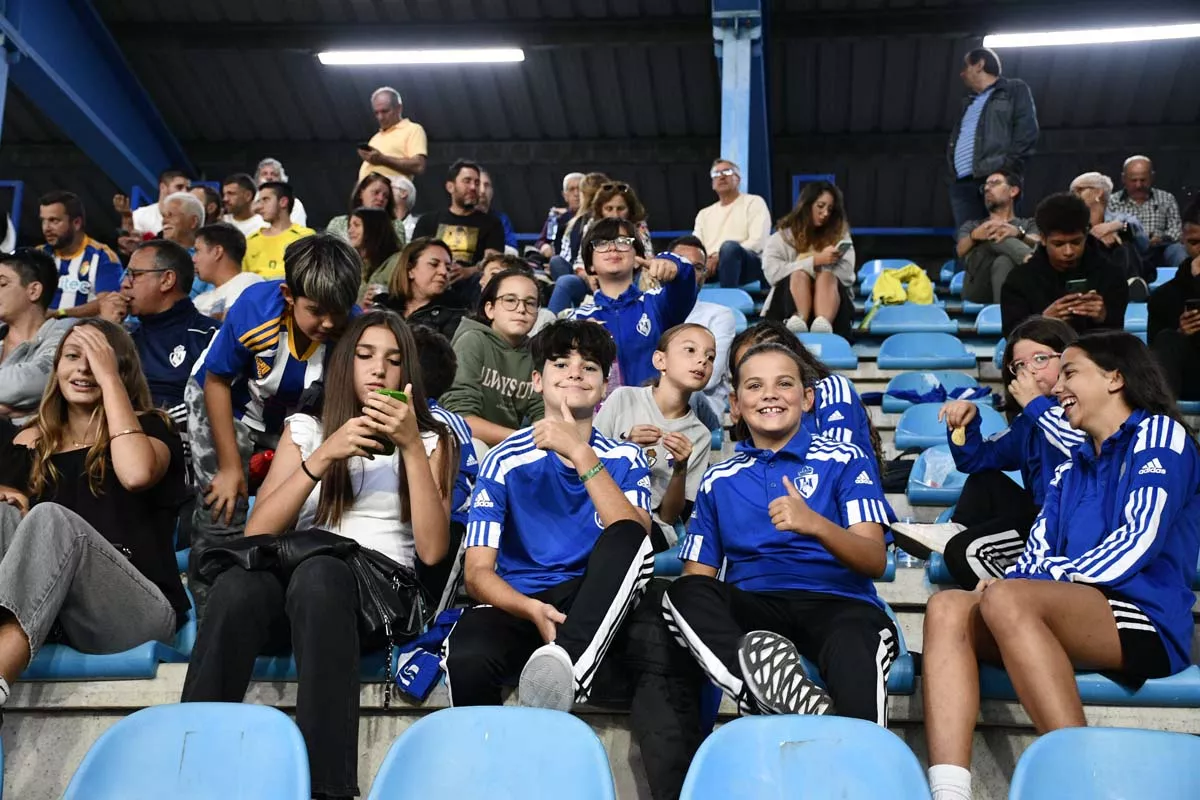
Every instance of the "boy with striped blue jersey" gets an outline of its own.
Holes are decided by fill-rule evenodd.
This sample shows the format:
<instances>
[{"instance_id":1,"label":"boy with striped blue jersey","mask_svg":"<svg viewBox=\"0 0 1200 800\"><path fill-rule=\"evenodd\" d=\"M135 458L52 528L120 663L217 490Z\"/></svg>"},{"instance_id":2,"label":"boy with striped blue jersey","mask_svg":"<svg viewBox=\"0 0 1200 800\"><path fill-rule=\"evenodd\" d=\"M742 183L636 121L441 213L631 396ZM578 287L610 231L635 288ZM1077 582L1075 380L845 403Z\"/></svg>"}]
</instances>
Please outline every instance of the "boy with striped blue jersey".
<instances>
[{"instance_id":1,"label":"boy with striped blue jersey","mask_svg":"<svg viewBox=\"0 0 1200 800\"><path fill-rule=\"evenodd\" d=\"M750 348L734 370L731 401L749 430L750 439L739 443L737 456L709 469L703 481L681 553L685 574L668 589L663 607L669 624L712 680L737 702L743 713L829 713L834 705L839 713L886 725L886 679L898 651L897 635L871 583L886 569L886 505L880 484L869 468L870 459L859 447L812 434L802 425L803 409L813 403L803 360L785 344L765 343ZM800 654L818 664L830 693L826 694L804 674Z\"/></svg>"},{"instance_id":2,"label":"boy with striped blue jersey","mask_svg":"<svg viewBox=\"0 0 1200 800\"><path fill-rule=\"evenodd\" d=\"M1040 733L1087 725L1073 670L1095 670L1132 687L1180 671L1189 664L1193 631L1191 586L1200 549L1200 451L1174 405L1163 373L1141 340L1120 330L1086 334L1064 349L1054 393L1069 423L1087 437L1056 470L1024 552L1003 578L982 579L975 591L943 591L930 598L924 623L924 694L932 796L937 800L970 796L971 733L978 714L978 662L1003 665L1021 702Z\"/></svg>"},{"instance_id":3,"label":"boy with striped blue jersey","mask_svg":"<svg viewBox=\"0 0 1200 800\"><path fill-rule=\"evenodd\" d=\"M199 553L215 539L239 534L244 527L247 508L249 459L255 450L273 449L283 428L285 418L300 406L303 392L322 377L327 343L335 341L354 312L362 263L353 249L338 237L313 236L289 245L285 254L286 280L265 281L248 287L229 310L220 331L197 361L185 393L197 490L191 564L197 564ZM203 605L203 588L196 595L198 611Z\"/></svg>"},{"instance_id":4,"label":"boy with striped blue jersey","mask_svg":"<svg viewBox=\"0 0 1200 800\"><path fill-rule=\"evenodd\" d=\"M582 322L562 321L547 326L532 342L534 390L544 395L546 418L506 438L485 456L474 490L468 523L465 574L468 593L482 605L466 610L445 643L442 660L453 705L500 705L502 686L518 681L521 704L570 711L574 702L587 699L595 673L623 621L653 572L653 555L649 537L650 475L645 456L637 445L609 440L593 429L593 409L601 399L614 355L613 340L601 327Z\"/></svg>"}]
</instances>

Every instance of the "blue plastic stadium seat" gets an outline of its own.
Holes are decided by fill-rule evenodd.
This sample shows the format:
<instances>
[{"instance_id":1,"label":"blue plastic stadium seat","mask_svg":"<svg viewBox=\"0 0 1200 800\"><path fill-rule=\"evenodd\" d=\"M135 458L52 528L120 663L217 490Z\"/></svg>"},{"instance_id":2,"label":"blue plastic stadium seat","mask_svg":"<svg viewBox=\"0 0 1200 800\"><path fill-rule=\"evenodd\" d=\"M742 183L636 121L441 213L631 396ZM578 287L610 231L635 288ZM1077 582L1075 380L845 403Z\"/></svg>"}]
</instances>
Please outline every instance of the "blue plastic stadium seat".
<instances>
[{"instance_id":1,"label":"blue plastic stadium seat","mask_svg":"<svg viewBox=\"0 0 1200 800\"><path fill-rule=\"evenodd\" d=\"M1200 401L1192 400L1193 401L1183 400L1178 401L1178 406L1181 412L1186 415L1200 415Z\"/></svg>"},{"instance_id":2,"label":"blue plastic stadium seat","mask_svg":"<svg viewBox=\"0 0 1200 800\"><path fill-rule=\"evenodd\" d=\"M931 585L952 586L956 583L948 567L942 554L934 552L927 561L926 566L926 576Z\"/></svg>"},{"instance_id":3,"label":"blue plastic stadium seat","mask_svg":"<svg viewBox=\"0 0 1200 800\"><path fill-rule=\"evenodd\" d=\"M986 306L985 304L975 302L967 300L962 300L962 312L964 316L974 316L981 312Z\"/></svg>"},{"instance_id":4,"label":"blue plastic stadium seat","mask_svg":"<svg viewBox=\"0 0 1200 800\"><path fill-rule=\"evenodd\" d=\"M724 439L724 428L719 428L711 432L711 450L719 450L722 448Z\"/></svg>"},{"instance_id":5,"label":"blue plastic stadium seat","mask_svg":"<svg viewBox=\"0 0 1200 800\"><path fill-rule=\"evenodd\" d=\"M742 333L749 325L747 315L740 310L735 308L728 309L733 313L735 321L735 333Z\"/></svg>"},{"instance_id":6,"label":"blue plastic stadium seat","mask_svg":"<svg viewBox=\"0 0 1200 800\"><path fill-rule=\"evenodd\" d=\"M957 272L950 281L949 288L952 296L961 297L965 278L965 272Z\"/></svg>"},{"instance_id":7,"label":"blue plastic stadium seat","mask_svg":"<svg viewBox=\"0 0 1200 800\"><path fill-rule=\"evenodd\" d=\"M937 419L942 403L924 403L912 406L903 413L896 427L894 439L897 450L905 450L913 448L925 449L947 442L946 424ZM977 404L982 435L986 437L1004 430L1007 426L1004 417L989 406Z\"/></svg>"},{"instance_id":8,"label":"blue plastic stadium seat","mask_svg":"<svg viewBox=\"0 0 1200 800\"><path fill-rule=\"evenodd\" d=\"M764 291L761 282L757 281L752 281L737 287L742 291L751 294L762 292Z\"/></svg>"},{"instance_id":9,"label":"blue plastic stadium seat","mask_svg":"<svg viewBox=\"0 0 1200 800\"><path fill-rule=\"evenodd\" d=\"M1003 366L1003 357L1006 346L1006 339L1002 336L997 342L994 349L992 362L997 370L1001 370Z\"/></svg>"},{"instance_id":10,"label":"blue plastic stadium seat","mask_svg":"<svg viewBox=\"0 0 1200 800\"><path fill-rule=\"evenodd\" d=\"M706 286L699 291L697 299L716 304L740 311L745 315L750 315L754 313L754 302L750 294L740 288L710 287Z\"/></svg>"},{"instance_id":11,"label":"blue plastic stadium seat","mask_svg":"<svg viewBox=\"0 0 1200 800\"><path fill-rule=\"evenodd\" d=\"M913 262L907 259L874 259L866 262L858 269L858 280L861 285L868 277L875 276L888 269L902 269Z\"/></svg>"},{"instance_id":12,"label":"blue plastic stadium seat","mask_svg":"<svg viewBox=\"0 0 1200 800\"><path fill-rule=\"evenodd\" d=\"M999 304L989 304L980 309L976 317L976 331L979 336L999 336L1001 333L1001 308Z\"/></svg>"},{"instance_id":13,"label":"blue plastic stadium seat","mask_svg":"<svg viewBox=\"0 0 1200 800\"><path fill-rule=\"evenodd\" d=\"M256 659L252 674L253 680L291 682L298 681L297 665L293 654L289 651L281 654L260 656ZM386 679L386 650L382 650L362 654L359 667L360 678L365 682L378 682Z\"/></svg>"},{"instance_id":14,"label":"blue plastic stadium seat","mask_svg":"<svg viewBox=\"0 0 1200 800\"><path fill-rule=\"evenodd\" d=\"M885 570L882 576L874 580L877 582L887 583L895 581L896 571L897 566L894 548L889 547L887 551Z\"/></svg>"},{"instance_id":15,"label":"blue plastic stadium seat","mask_svg":"<svg viewBox=\"0 0 1200 800\"><path fill-rule=\"evenodd\" d=\"M1068 728L1054 731L1037 739L1020 757L1010 787L1009 800L1090 800L1102 798L1200 798L1200 738L1183 733L1121 728Z\"/></svg>"},{"instance_id":16,"label":"blue plastic stadium seat","mask_svg":"<svg viewBox=\"0 0 1200 800\"><path fill-rule=\"evenodd\" d=\"M255 798L259 800L306 800L311 794L307 749L301 732L286 714L267 706L237 703L189 703L147 707L119 720L91 746L63 795L66 800L138 800L222 798Z\"/></svg>"},{"instance_id":17,"label":"blue plastic stadium seat","mask_svg":"<svg viewBox=\"0 0 1200 800\"><path fill-rule=\"evenodd\" d=\"M373 782L368 800L427 797L484 800L488 798L554 798L558 800L613 800L616 796L607 753L591 727L572 715L544 709L508 707L459 707L437 711L418 720L394 741Z\"/></svg>"},{"instance_id":18,"label":"blue plastic stadium seat","mask_svg":"<svg viewBox=\"0 0 1200 800\"><path fill-rule=\"evenodd\" d=\"M858 366L858 357L847 340L837 334L823 333L799 333L798 338L813 355L832 369L843 370L855 370Z\"/></svg>"},{"instance_id":19,"label":"blue plastic stadium seat","mask_svg":"<svg viewBox=\"0 0 1200 800\"><path fill-rule=\"evenodd\" d=\"M906 495L911 505L920 506L936 506L953 505L957 502L966 478L965 474L953 468L936 486L929 485L927 477L928 461L935 455L944 454L949 457L949 445L939 444L925 450L919 454L911 470L906 489Z\"/></svg>"},{"instance_id":20,"label":"blue plastic stadium seat","mask_svg":"<svg viewBox=\"0 0 1200 800\"><path fill-rule=\"evenodd\" d=\"M663 552L655 554L654 563L654 577L673 577L681 574L683 565L680 559L680 544L677 544Z\"/></svg>"},{"instance_id":21,"label":"blue plastic stadium seat","mask_svg":"<svg viewBox=\"0 0 1200 800\"><path fill-rule=\"evenodd\" d=\"M938 284L948 287L957 269L957 263L955 259L950 259L944 263L940 270Z\"/></svg>"},{"instance_id":22,"label":"blue plastic stadium seat","mask_svg":"<svg viewBox=\"0 0 1200 800\"><path fill-rule=\"evenodd\" d=\"M182 663L189 659L196 640L197 626L194 606L188 612L187 620L177 633L171 646L157 641L147 642L122 652L109 654L85 654L66 644L47 644L43 646L22 675L20 680L73 681L135 679L147 679L156 677L159 663Z\"/></svg>"},{"instance_id":23,"label":"blue plastic stadium seat","mask_svg":"<svg viewBox=\"0 0 1200 800\"><path fill-rule=\"evenodd\" d=\"M870 333L878 335L912 332L933 332L956 333L958 329L957 323L951 320L944 309L931 305L905 304L882 306L876 311L869 324Z\"/></svg>"},{"instance_id":24,"label":"blue plastic stadium seat","mask_svg":"<svg viewBox=\"0 0 1200 800\"><path fill-rule=\"evenodd\" d=\"M188 568L188 562L190 555L190 547L177 551L176 552L176 562L177 570L181 573L186 573Z\"/></svg>"},{"instance_id":25,"label":"blue plastic stadium seat","mask_svg":"<svg viewBox=\"0 0 1200 800\"><path fill-rule=\"evenodd\" d=\"M1147 303L1140 303L1130 302L1127 306L1124 319L1124 328L1127 332L1140 333L1145 333L1147 330L1148 316Z\"/></svg>"},{"instance_id":26,"label":"blue plastic stadium seat","mask_svg":"<svg viewBox=\"0 0 1200 800\"><path fill-rule=\"evenodd\" d=\"M880 348L877 358L878 369L893 370L960 369L976 368L976 357L953 335L946 333L899 333L886 338Z\"/></svg>"},{"instance_id":27,"label":"blue plastic stadium seat","mask_svg":"<svg viewBox=\"0 0 1200 800\"><path fill-rule=\"evenodd\" d=\"M882 402L882 410L886 413L900 413L914 404L908 401L887 394L894 391L911 391L921 393L927 392L940 385L947 390L978 386L977 379L962 372L950 371L916 371L903 373L893 378L888 382Z\"/></svg>"},{"instance_id":28,"label":"blue plastic stadium seat","mask_svg":"<svg viewBox=\"0 0 1200 800\"><path fill-rule=\"evenodd\" d=\"M1084 704L1164 707L1200 708L1200 666L1192 665L1170 677L1146 681L1139 690L1134 691L1099 673L1091 672L1080 672L1076 674L1076 681ZM988 699L1016 700L1016 695L1009 678L1002 668L986 664L980 666L980 679L981 697Z\"/></svg>"},{"instance_id":29,"label":"blue plastic stadium seat","mask_svg":"<svg viewBox=\"0 0 1200 800\"><path fill-rule=\"evenodd\" d=\"M692 761L680 796L682 800L727 800L731 798L775 798L792 797L837 798L841 800L930 800L930 791L923 771L911 749L893 732L864 720L834 716L783 715L741 717L722 726L705 740Z\"/></svg>"},{"instance_id":30,"label":"blue plastic stadium seat","mask_svg":"<svg viewBox=\"0 0 1200 800\"><path fill-rule=\"evenodd\" d=\"M1156 279L1149 285L1151 290L1156 289L1165 283L1171 281L1176 276L1177 270L1177 266L1161 266L1157 268Z\"/></svg>"}]
</instances>

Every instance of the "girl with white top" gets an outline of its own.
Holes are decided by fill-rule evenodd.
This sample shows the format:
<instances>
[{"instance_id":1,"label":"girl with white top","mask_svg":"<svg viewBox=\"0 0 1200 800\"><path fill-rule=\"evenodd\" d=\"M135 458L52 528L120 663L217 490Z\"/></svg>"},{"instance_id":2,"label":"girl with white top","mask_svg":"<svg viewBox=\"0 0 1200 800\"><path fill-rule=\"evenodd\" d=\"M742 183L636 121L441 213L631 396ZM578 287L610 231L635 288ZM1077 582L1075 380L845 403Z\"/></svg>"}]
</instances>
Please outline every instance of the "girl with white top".
<instances>
[{"instance_id":1,"label":"girl with white top","mask_svg":"<svg viewBox=\"0 0 1200 800\"><path fill-rule=\"evenodd\" d=\"M393 312L375 311L357 317L330 356L321 419L301 413L290 417L248 523L246 535L280 535L292 530L319 528L347 537L415 570L418 578L448 555L449 503L459 460L455 435L431 415L422 384L415 343L404 321ZM313 797L336 798L357 796L357 767L360 652L379 648L381 641L359 641L357 584L347 564L333 556L315 556L302 561L285 584L274 572L232 568L221 574L210 589L207 613L188 670L182 700L241 702L258 654L294 648L299 678L296 720L307 742ZM406 402L377 393L379 389L404 389ZM431 596L438 596L441 587L425 587ZM395 449L387 456L384 441Z\"/></svg>"}]
</instances>

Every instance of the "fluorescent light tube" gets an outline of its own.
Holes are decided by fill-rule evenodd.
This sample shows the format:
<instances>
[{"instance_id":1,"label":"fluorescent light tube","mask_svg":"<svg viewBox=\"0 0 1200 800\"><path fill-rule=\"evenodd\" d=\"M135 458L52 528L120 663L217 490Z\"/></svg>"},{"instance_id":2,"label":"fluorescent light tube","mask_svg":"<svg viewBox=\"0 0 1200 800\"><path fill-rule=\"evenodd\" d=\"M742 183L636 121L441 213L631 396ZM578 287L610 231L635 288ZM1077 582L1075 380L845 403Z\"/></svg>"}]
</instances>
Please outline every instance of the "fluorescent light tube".
<instances>
[{"instance_id":1,"label":"fluorescent light tube","mask_svg":"<svg viewBox=\"0 0 1200 800\"><path fill-rule=\"evenodd\" d=\"M524 61L524 51L519 48L452 48L446 49L364 50L332 50L318 53L318 58L323 65L425 65L444 64L457 65L466 64L520 62Z\"/></svg>"},{"instance_id":2,"label":"fluorescent light tube","mask_svg":"<svg viewBox=\"0 0 1200 800\"><path fill-rule=\"evenodd\" d=\"M1100 29L996 34L991 34L984 37L982 46L992 48L1003 48L1098 44L1166 40L1200 37L1200 23Z\"/></svg>"}]
</instances>

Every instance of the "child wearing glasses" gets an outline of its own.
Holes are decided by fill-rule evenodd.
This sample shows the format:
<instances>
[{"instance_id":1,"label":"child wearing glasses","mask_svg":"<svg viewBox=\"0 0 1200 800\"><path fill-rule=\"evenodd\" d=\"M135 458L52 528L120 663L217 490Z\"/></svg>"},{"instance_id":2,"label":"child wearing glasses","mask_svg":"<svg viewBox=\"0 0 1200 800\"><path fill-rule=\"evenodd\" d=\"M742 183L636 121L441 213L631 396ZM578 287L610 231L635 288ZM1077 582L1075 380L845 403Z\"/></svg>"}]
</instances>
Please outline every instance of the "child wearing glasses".
<instances>
[{"instance_id":1,"label":"child wearing glasses","mask_svg":"<svg viewBox=\"0 0 1200 800\"><path fill-rule=\"evenodd\" d=\"M698 292L693 265L678 255L667 253L650 259L633 223L621 219L598 219L584 238L582 252L585 266L596 278L599 285L591 301L574 310L572 318L593 321L604 325L617 342L617 374L615 385L640 386L659 375L651 360L656 344L663 332L686 321L694 306ZM635 273L640 267L645 276L658 282L657 288L642 291L635 282Z\"/></svg>"},{"instance_id":2,"label":"child wearing glasses","mask_svg":"<svg viewBox=\"0 0 1200 800\"><path fill-rule=\"evenodd\" d=\"M463 320L451 341L458 361L452 386L438 400L445 408L463 416L475 437L490 447L494 447L517 430L542 418L544 413L542 396L534 391L532 382L533 364L528 337L538 317L538 285L527 269L511 268L495 273L483 287L477 313Z\"/></svg>"},{"instance_id":3,"label":"child wearing glasses","mask_svg":"<svg viewBox=\"0 0 1200 800\"><path fill-rule=\"evenodd\" d=\"M1085 438L1084 433L1072 427L1052 393L1058 379L1061 352L1077 339L1074 330L1061 320L1033 316L1017 327L1007 345L1002 362L1012 403L1020 407L1008 429L985 440L981 435L978 409L972 401L957 400L946 403L939 416L946 421L951 452L958 470L969 474L950 523L927 525L895 522L892 527L897 543L905 550L926 557L929 551L942 552L956 583L970 591L983 579L1002 577L1022 552L1030 529L1040 510L1056 468L1071 457L1072 452ZM1017 470L1021 473L1022 485L1018 485L1003 472Z\"/></svg>"}]
</instances>

